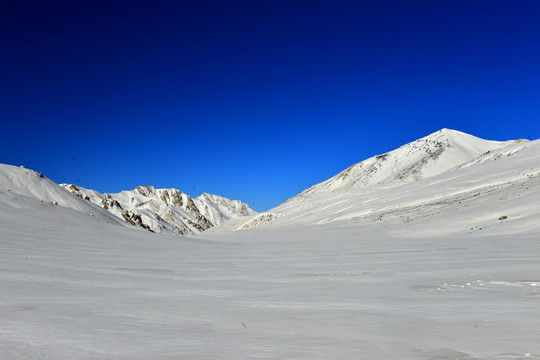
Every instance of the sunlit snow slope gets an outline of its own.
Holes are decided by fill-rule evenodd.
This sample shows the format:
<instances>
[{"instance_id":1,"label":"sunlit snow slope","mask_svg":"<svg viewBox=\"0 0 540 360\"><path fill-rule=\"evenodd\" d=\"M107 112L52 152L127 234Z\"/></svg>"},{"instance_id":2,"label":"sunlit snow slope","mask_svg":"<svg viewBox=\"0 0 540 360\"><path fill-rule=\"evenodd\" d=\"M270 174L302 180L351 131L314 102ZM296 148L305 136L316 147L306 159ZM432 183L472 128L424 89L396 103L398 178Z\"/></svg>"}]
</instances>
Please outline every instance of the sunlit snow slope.
<instances>
[{"instance_id":1,"label":"sunlit snow slope","mask_svg":"<svg viewBox=\"0 0 540 360\"><path fill-rule=\"evenodd\" d=\"M336 191L384 183L388 184L415 181L437 175L474 159L486 152L496 150L513 142L504 142L488 141L455 130L443 129L442 130L410 143L388 153L377 155L354 165L333 177L321 183L307 189L288 201L296 201L321 196Z\"/></svg>"},{"instance_id":2,"label":"sunlit snow slope","mask_svg":"<svg viewBox=\"0 0 540 360\"><path fill-rule=\"evenodd\" d=\"M441 223L447 223L449 214L460 217L460 222L452 225L447 231L475 231L469 226L482 228L500 223L498 217L509 216L506 222L514 222L537 214L536 204L520 201L520 197L528 197L536 188L535 184L540 173L540 142L522 140L502 142L486 141L460 132L444 129L426 137L401 147L382 156L377 156L359 163L328 180L314 186L266 213L262 213L248 218L237 219L211 230L215 232L237 230L261 226L270 227L297 227L334 222L351 221L366 225L374 222L397 223L419 222L428 217L440 218ZM467 216L474 216L482 221L470 222ZM506 214L499 214L501 206L507 209ZM475 208L479 204L484 204L482 208Z\"/></svg>"},{"instance_id":3,"label":"sunlit snow slope","mask_svg":"<svg viewBox=\"0 0 540 360\"><path fill-rule=\"evenodd\" d=\"M49 207L53 205L72 209L90 216L94 216L104 221L114 223L122 223L119 219L94 204L74 196L70 193L40 173L22 166L18 167L2 164L0 164L0 190L4 192L20 198L27 197L35 201L39 201L41 205Z\"/></svg>"}]
</instances>

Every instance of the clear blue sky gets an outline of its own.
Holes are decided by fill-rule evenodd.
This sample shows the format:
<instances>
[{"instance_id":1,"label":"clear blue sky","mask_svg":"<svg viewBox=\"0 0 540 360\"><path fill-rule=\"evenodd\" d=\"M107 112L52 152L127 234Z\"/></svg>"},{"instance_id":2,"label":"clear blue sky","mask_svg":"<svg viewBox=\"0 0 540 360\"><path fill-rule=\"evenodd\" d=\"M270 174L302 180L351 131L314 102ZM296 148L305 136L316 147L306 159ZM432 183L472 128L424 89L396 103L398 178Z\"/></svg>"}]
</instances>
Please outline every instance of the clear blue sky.
<instances>
[{"instance_id":1,"label":"clear blue sky","mask_svg":"<svg viewBox=\"0 0 540 360\"><path fill-rule=\"evenodd\" d=\"M57 182L73 183L102 192L116 192L142 184L177 188L195 197L205 191L245 201L261 212L363 159L393 149L446 126L488 139L540 138L540 1L454 1L315 1L64 1L20 2L3 3L0 13L0 116L1 124L0 162L34 168Z\"/></svg>"}]
</instances>

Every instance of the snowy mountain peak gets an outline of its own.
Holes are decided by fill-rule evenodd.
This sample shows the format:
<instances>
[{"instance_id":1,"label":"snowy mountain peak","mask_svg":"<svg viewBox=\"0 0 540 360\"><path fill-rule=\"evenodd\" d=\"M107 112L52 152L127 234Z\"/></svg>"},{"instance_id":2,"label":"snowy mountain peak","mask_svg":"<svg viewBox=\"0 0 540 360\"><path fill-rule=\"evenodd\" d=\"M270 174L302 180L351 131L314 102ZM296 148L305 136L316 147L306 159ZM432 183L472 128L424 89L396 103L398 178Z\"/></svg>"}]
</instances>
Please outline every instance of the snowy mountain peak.
<instances>
[{"instance_id":1,"label":"snowy mountain peak","mask_svg":"<svg viewBox=\"0 0 540 360\"><path fill-rule=\"evenodd\" d=\"M256 227L273 228L294 228L303 226L324 225L336 222L353 224L368 227L373 224L397 224L422 223L426 218L437 217L441 228L451 223L450 217L455 216L464 224L468 224L474 219L473 225L459 228L470 233L501 222L509 218L537 219L538 207L529 202L534 198L538 199L538 184L540 180L540 141L509 140L505 142L487 141L459 132L445 129L405 145L391 152L373 157L356 164L326 181L312 187L266 213L230 221L218 227L211 229L212 233L240 230ZM482 220L481 225L474 222Z\"/></svg>"},{"instance_id":2,"label":"snowy mountain peak","mask_svg":"<svg viewBox=\"0 0 540 360\"><path fill-rule=\"evenodd\" d=\"M445 128L440 130L421 138L410 143L402 146L402 147L406 147L410 145L410 144L426 142L441 143L452 146L463 146L468 147L477 145L483 146L487 143L497 144L501 144L502 142L493 141L485 140L475 136L456 130Z\"/></svg>"},{"instance_id":3,"label":"snowy mountain peak","mask_svg":"<svg viewBox=\"0 0 540 360\"><path fill-rule=\"evenodd\" d=\"M220 225L224 222L231 219L244 216L250 216L258 213L247 204L238 200L234 200L216 195L206 193L202 193L201 195L194 199L194 202L201 213L215 225Z\"/></svg>"},{"instance_id":4,"label":"snowy mountain peak","mask_svg":"<svg viewBox=\"0 0 540 360\"><path fill-rule=\"evenodd\" d=\"M287 202L296 201L319 196L336 191L378 184L415 181L442 173L474 159L486 152L504 146L505 142L489 141L458 131L445 128L400 147L390 152L374 156L351 166L342 172L323 182L309 188Z\"/></svg>"},{"instance_id":5,"label":"snowy mountain peak","mask_svg":"<svg viewBox=\"0 0 540 360\"><path fill-rule=\"evenodd\" d=\"M167 188L157 189L153 186L145 185L136 187L135 189L114 194L101 194L95 191L69 184L62 184L63 187L79 197L97 204L126 222L158 233L167 232L179 234L194 235L233 218L255 214L256 212L243 202L205 193L195 199L176 188Z\"/></svg>"}]
</instances>

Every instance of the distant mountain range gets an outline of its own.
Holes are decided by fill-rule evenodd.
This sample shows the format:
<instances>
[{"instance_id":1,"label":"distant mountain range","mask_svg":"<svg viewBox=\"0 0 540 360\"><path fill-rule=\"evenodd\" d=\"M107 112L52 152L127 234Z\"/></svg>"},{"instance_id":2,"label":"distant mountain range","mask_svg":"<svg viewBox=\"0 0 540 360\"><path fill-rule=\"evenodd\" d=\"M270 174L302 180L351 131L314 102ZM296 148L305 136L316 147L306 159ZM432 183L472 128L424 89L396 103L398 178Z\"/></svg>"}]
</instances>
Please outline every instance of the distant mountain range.
<instances>
[{"instance_id":1,"label":"distant mountain range","mask_svg":"<svg viewBox=\"0 0 540 360\"><path fill-rule=\"evenodd\" d=\"M98 205L127 222L157 233L169 232L187 235L194 235L233 218L257 214L250 206L243 202L205 193L193 198L179 190L174 188L164 189L157 189L152 186L138 186L133 190L112 194L102 194L96 191L87 189L71 184L61 184L62 187L77 196Z\"/></svg>"},{"instance_id":2,"label":"distant mountain range","mask_svg":"<svg viewBox=\"0 0 540 360\"><path fill-rule=\"evenodd\" d=\"M120 222L126 224L131 224L158 233L170 233L188 235L197 234L213 226L222 224L223 222L236 217L252 215L257 214L250 206L240 201L204 193L197 198L193 198L177 189L157 189L152 186L140 186L130 191L125 191L115 194L102 194L96 191L71 184L58 185L40 173L26 168L0 164L0 189L23 196L34 198L43 202L52 203L90 214L110 223Z\"/></svg>"},{"instance_id":3,"label":"distant mountain range","mask_svg":"<svg viewBox=\"0 0 540 360\"><path fill-rule=\"evenodd\" d=\"M429 216L446 213L451 209L465 215L471 208L472 201L481 197L486 200L483 204L494 203L517 196L527 197L540 175L540 141L516 140L501 142L484 140L455 130L443 129L386 153L377 155L353 165L329 179L307 189L273 209L259 214L243 202L205 193L195 199L177 189L157 189L152 186L139 186L132 190L113 194L104 194L72 184L57 185L41 174L23 167L0 165L0 190L84 212L110 223L130 224L153 232L192 235L204 232L218 232L251 229L262 226L285 227L308 226L330 222L351 221L366 223L377 221L410 222ZM523 208L523 202L513 201L503 205L521 216L531 211ZM497 217L495 213L485 218ZM484 208L480 212L490 212Z\"/></svg>"}]
</instances>

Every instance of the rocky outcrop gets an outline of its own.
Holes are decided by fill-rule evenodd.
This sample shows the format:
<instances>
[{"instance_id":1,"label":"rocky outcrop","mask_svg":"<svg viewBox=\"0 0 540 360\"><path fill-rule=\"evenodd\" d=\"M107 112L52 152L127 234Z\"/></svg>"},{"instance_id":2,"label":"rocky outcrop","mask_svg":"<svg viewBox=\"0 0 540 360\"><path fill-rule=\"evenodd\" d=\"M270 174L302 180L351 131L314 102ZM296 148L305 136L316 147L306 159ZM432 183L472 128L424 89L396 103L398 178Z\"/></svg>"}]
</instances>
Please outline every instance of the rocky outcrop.
<instances>
[{"instance_id":1,"label":"rocky outcrop","mask_svg":"<svg viewBox=\"0 0 540 360\"><path fill-rule=\"evenodd\" d=\"M172 233L186 235L192 235L197 234L233 218L257 213L243 202L205 193L195 199L179 190L173 188L157 189L152 186L137 186L134 190L111 194L103 194L71 184L61 184L64 188L79 197L96 204L128 223L156 233Z\"/></svg>"}]
</instances>

